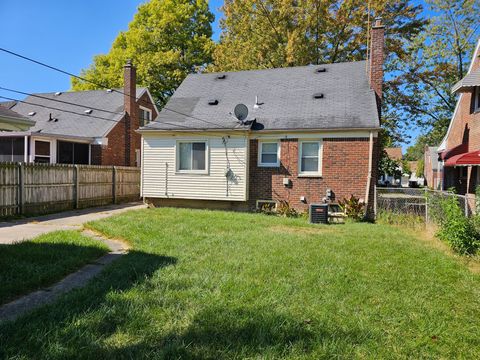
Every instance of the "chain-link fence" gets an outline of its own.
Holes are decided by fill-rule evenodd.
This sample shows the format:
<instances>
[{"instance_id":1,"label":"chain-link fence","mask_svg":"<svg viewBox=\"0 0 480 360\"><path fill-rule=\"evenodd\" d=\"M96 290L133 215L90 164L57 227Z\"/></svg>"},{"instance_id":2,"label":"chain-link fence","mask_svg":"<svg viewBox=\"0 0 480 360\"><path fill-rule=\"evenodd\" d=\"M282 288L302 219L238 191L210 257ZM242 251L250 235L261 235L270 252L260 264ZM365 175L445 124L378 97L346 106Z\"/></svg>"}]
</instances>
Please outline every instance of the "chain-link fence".
<instances>
[{"instance_id":1,"label":"chain-link fence","mask_svg":"<svg viewBox=\"0 0 480 360\"><path fill-rule=\"evenodd\" d=\"M439 218L443 217L441 203L446 197L456 199L465 216L470 217L475 211L475 197L471 195L459 195L449 192L426 189L410 188L388 188L376 187L375 192L375 212L377 216L387 214L391 216L400 215L410 215L422 220L426 223L438 223Z\"/></svg>"}]
</instances>

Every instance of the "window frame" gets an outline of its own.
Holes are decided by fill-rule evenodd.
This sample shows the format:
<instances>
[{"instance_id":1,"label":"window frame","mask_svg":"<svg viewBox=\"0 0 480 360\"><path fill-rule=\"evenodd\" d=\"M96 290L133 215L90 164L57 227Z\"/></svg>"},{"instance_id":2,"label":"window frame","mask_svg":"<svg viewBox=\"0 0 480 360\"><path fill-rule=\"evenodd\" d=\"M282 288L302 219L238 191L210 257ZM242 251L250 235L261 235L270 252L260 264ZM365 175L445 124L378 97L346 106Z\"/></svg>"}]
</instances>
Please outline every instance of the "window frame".
<instances>
[{"instance_id":1,"label":"window frame","mask_svg":"<svg viewBox=\"0 0 480 360\"><path fill-rule=\"evenodd\" d=\"M147 112L150 114L150 118L147 123L144 121L148 119L145 119L141 118L140 115L141 112L139 111L139 120L140 126L144 126L148 124L153 121L153 112L152 110L142 106L139 106L139 110L140 110Z\"/></svg>"},{"instance_id":2,"label":"window frame","mask_svg":"<svg viewBox=\"0 0 480 360\"><path fill-rule=\"evenodd\" d=\"M322 157L323 155L323 139L306 139L299 141L298 158L298 177L322 177L323 161ZM318 143L318 171L302 171L303 145L305 143Z\"/></svg>"},{"instance_id":3,"label":"window frame","mask_svg":"<svg viewBox=\"0 0 480 360\"><path fill-rule=\"evenodd\" d=\"M198 140L186 139L184 140L177 140L175 147L175 169L177 174L184 174L205 175L209 175L209 149L210 149L208 140ZM192 169L188 170L180 170L180 143L205 143L205 170L196 170ZM192 162L193 160L193 153L192 155Z\"/></svg>"},{"instance_id":4,"label":"window frame","mask_svg":"<svg viewBox=\"0 0 480 360\"><path fill-rule=\"evenodd\" d=\"M259 141L258 144L258 159L257 163L258 167L280 167L280 160L281 146L281 142L277 140L266 140L264 141ZM277 161L274 163L264 163L262 162L263 146L265 144L271 144L274 143L277 145L276 157L277 155ZM274 153L269 153L272 154Z\"/></svg>"},{"instance_id":5,"label":"window frame","mask_svg":"<svg viewBox=\"0 0 480 360\"><path fill-rule=\"evenodd\" d=\"M474 97L474 101L473 112L475 113L480 112L480 86L476 86L474 89L473 95Z\"/></svg>"},{"instance_id":6,"label":"window frame","mask_svg":"<svg viewBox=\"0 0 480 360\"><path fill-rule=\"evenodd\" d=\"M46 159L48 158L48 164L53 164L54 162L53 161L54 151L52 151L52 145L53 141L52 140L44 139L33 139L34 148L33 155L33 162L37 164L36 157ZM49 143L49 154L48 156L44 155L41 155L37 154L37 142L42 142ZM46 163L43 164L47 164L47 161ZM38 162L41 163L43 162Z\"/></svg>"}]
</instances>

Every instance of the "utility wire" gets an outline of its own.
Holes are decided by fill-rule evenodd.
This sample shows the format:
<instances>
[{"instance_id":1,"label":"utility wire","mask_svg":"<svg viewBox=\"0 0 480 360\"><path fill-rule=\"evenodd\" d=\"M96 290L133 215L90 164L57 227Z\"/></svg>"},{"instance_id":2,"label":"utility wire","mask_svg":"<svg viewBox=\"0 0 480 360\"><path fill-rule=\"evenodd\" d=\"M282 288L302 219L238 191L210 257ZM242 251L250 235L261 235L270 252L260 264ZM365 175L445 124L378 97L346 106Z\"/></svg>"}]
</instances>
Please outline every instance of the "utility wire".
<instances>
[{"instance_id":1,"label":"utility wire","mask_svg":"<svg viewBox=\"0 0 480 360\"><path fill-rule=\"evenodd\" d=\"M76 115L108 121L118 123L119 121L114 119L110 119L93 115L82 113L78 113L74 111L67 110L49 106L34 103L26 101L0 95L0 98L3 99L17 102L22 103L29 105L47 109L59 111L69 113ZM188 130L192 130L192 127L184 126L177 124L166 122L162 122L162 124L166 124L177 127L177 129L170 129L173 131L182 131L183 134L197 135L198 137L198 132L191 132L183 131L184 129ZM143 127L147 128L156 129L155 127L150 126L148 124ZM209 134L209 136L215 136L221 138L223 135L214 134L216 135ZM199 130L207 132L207 129L193 129L195 130ZM235 130L234 128L230 130Z\"/></svg>"},{"instance_id":2,"label":"utility wire","mask_svg":"<svg viewBox=\"0 0 480 360\"><path fill-rule=\"evenodd\" d=\"M119 90L110 88L104 84L99 83L95 81L87 79L56 67L47 64L39 61L17 53L0 47L0 51L2 51L9 54L45 67L50 69L73 77L78 79L92 84L105 89L109 89L114 92L133 98L137 101L139 100L145 103L147 102L136 97L136 95L127 94ZM171 111L180 115L188 117L218 127L218 124L199 118L165 107L162 108ZM232 130L231 128L225 127L220 128Z\"/></svg>"},{"instance_id":3,"label":"utility wire","mask_svg":"<svg viewBox=\"0 0 480 360\"><path fill-rule=\"evenodd\" d=\"M47 100L65 104L71 105L84 108L85 109L89 109L103 112L118 115L122 114L124 112L115 112L103 109L80 104L66 101L47 97L36 94L29 93L21 91L3 87L0 86L0 90L2 90L15 93L33 97Z\"/></svg>"}]
</instances>

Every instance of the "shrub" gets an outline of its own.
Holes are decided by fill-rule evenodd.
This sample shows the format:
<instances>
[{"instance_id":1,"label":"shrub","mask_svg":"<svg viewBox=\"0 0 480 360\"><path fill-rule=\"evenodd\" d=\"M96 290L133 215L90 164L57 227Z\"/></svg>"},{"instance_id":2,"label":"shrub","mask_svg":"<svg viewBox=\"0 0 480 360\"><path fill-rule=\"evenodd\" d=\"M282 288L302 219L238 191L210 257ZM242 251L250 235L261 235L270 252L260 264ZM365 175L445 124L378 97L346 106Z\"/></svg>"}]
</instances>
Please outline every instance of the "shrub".
<instances>
[{"instance_id":1,"label":"shrub","mask_svg":"<svg viewBox=\"0 0 480 360\"><path fill-rule=\"evenodd\" d=\"M282 200L280 200L279 204L276 211L278 215L286 217L298 217L299 215L297 211L290 205L288 201Z\"/></svg>"},{"instance_id":2,"label":"shrub","mask_svg":"<svg viewBox=\"0 0 480 360\"><path fill-rule=\"evenodd\" d=\"M446 196L439 201L443 216L438 219L440 228L436 235L442 240L448 243L453 250L461 254L474 254L480 245L478 233L475 228L474 221L464 216L464 214L458 203L458 199L454 196Z\"/></svg>"},{"instance_id":3,"label":"shrub","mask_svg":"<svg viewBox=\"0 0 480 360\"><path fill-rule=\"evenodd\" d=\"M339 201L339 204L345 213L345 215L349 218L357 221L362 219L364 215L364 203L360 202L360 200L354 196L352 194L349 199L345 198L343 200Z\"/></svg>"}]
</instances>

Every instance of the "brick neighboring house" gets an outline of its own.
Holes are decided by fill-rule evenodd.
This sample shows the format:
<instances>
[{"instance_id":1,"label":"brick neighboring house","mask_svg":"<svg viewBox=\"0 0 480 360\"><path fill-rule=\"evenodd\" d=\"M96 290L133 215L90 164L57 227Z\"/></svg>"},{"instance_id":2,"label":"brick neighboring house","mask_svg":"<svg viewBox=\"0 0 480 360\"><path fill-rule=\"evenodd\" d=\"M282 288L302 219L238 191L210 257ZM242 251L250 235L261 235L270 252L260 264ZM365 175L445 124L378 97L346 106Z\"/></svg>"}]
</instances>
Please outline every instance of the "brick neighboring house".
<instances>
[{"instance_id":1,"label":"brick neighboring house","mask_svg":"<svg viewBox=\"0 0 480 360\"><path fill-rule=\"evenodd\" d=\"M443 189L442 188L443 170L441 164L438 160L438 147L425 146L424 155L424 177L426 182L426 186L432 189L437 190Z\"/></svg>"},{"instance_id":2,"label":"brick neighboring house","mask_svg":"<svg viewBox=\"0 0 480 360\"><path fill-rule=\"evenodd\" d=\"M443 189L454 187L459 194L471 194L475 193L475 188L480 185L480 69L480 40L477 45L467 74L463 79L453 86L452 91L460 95L451 121L446 135L438 149L441 160L441 165L444 166Z\"/></svg>"},{"instance_id":3,"label":"brick neighboring house","mask_svg":"<svg viewBox=\"0 0 480 360\"><path fill-rule=\"evenodd\" d=\"M80 91L34 94L19 102L8 102L0 103L0 115L7 112L19 115L24 123L29 125L22 128L0 128L0 161L48 163L130 166L140 165L141 136L135 131L141 126L150 121L158 115L158 111L147 88L136 88L136 69L129 61L124 68L124 88L119 91L105 90Z\"/></svg>"},{"instance_id":4,"label":"brick neighboring house","mask_svg":"<svg viewBox=\"0 0 480 360\"><path fill-rule=\"evenodd\" d=\"M382 96L384 47L384 27L378 19L372 30L370 63L366 61L273 69L188 75L151 126L138 130L142 135L142 197L161 206L207 207L246 210L252 209L266 201L278 202L284 200L298 210L306 210L309 204L330 200L337 201L352 194L368 203L368 209L372 210L378 155L377 138L380 127L380 109ZM246 104L249 112L244 120L233 115L236 104Z\"/></svg>"}]
</instances>

